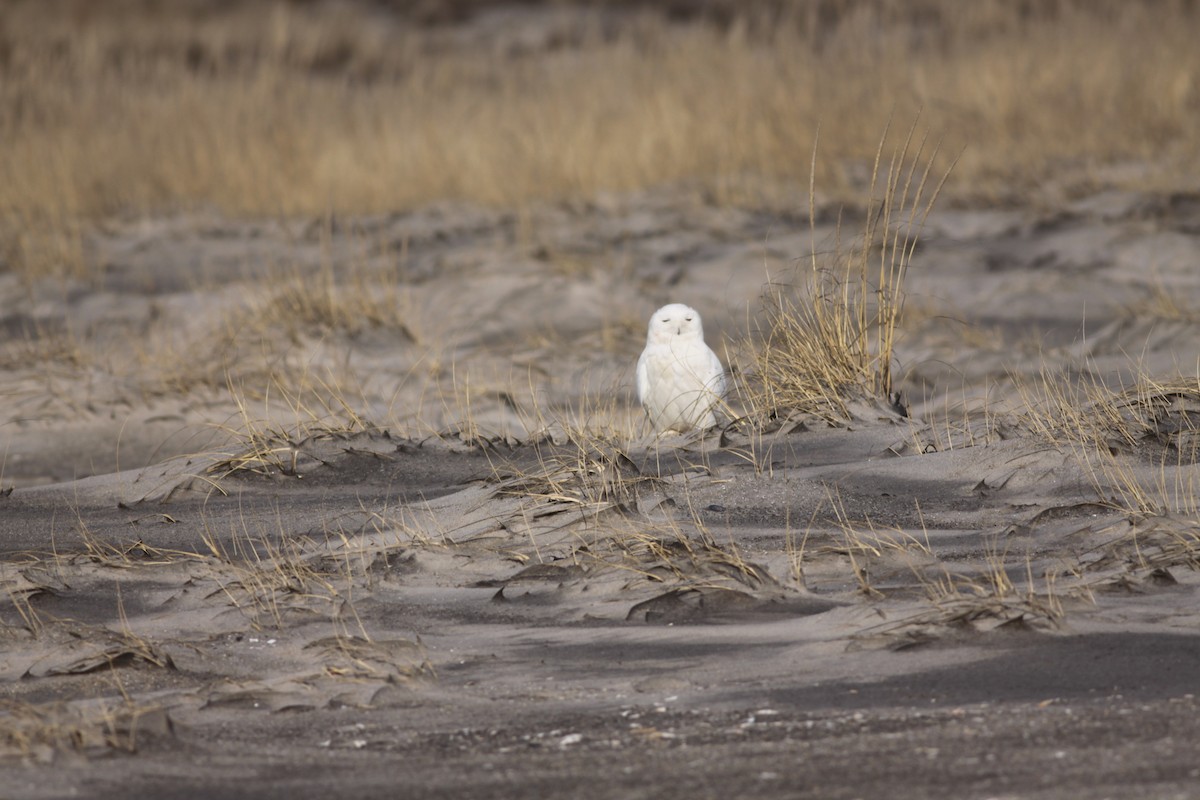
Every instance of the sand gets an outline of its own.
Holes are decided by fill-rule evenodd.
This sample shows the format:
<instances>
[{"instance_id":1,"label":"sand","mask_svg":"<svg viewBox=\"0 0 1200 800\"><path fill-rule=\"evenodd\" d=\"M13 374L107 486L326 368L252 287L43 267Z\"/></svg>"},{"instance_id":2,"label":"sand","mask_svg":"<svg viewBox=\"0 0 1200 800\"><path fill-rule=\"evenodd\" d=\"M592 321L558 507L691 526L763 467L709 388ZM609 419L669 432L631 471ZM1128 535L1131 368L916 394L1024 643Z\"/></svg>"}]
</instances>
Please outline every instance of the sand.
<instances>
[{"instance_id":1,"label":"sand","mask_svg":"<svg viewBox=\"0 0 1200 800\"><path fill-rule=\"evenodd\" d=\"M0 291L5 328L20 334L3 359L3 526L0 781L4 796L437 797L1010 797L1184 796L1194 789L1199 603L1186 424L1093 458L1034 429L1021 386L1079 374L1118 389L1137 376L1195 375L1197 319L1152 313L1160 293L1186 307L1200 289L1197 197L1105 192L1048 211L947 208L933 212L911 270L896 366L907 412L865 397L838 424L807 417L760 426L734 424L703 437L652 439L633 404L632 373L650 310L674 300L701 310L709 340L728 360L760 313L765 285L785 280L834 226L705 204L679 188L541 208L533 220L452 204L388 217L267 223L181 215L112 224L86 241L105 269L97 287L35 286L33 303L10 275ZM351 299L386 291L401 315L348 332L305 320L229 330L240 312L263 318L272 293L331 269ZM1173 514L1131 513L1099 464L1117 465L1136 481L1184 486ZM573 426L631 433L624 439L572 435ZM279 389L273 398L254 390L266 369ZM340 395L355 414L312 398Z\"/></svg>"}]
</instances>

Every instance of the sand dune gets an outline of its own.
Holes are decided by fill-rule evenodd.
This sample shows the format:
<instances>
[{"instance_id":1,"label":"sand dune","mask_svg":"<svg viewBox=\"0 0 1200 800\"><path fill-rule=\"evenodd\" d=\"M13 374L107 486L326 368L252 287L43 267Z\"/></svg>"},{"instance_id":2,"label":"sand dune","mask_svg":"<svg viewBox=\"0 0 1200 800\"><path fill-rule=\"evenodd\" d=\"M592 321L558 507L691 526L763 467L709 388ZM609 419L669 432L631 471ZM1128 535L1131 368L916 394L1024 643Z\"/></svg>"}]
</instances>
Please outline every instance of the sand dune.
<instances>
[{"instance_id":1,"label":"sand dune","mask_svg":"<svg viewBox=\"0 0 1200 800\"><path fill-rule=\"evenodd\" d=\"M802 415L755 425L735 421L705 437L652 439L632 398L632 373L647 312L671 299L693 304L733 364L769 281L784 281L812 249L811 232L758 213L713 209L661 191L582 211L546 206L525 238L505 214L455 207L322 225L249 224L212 217L174 217L105 229L87 242L107 265L100 287L5 302L6 326L25 333L5 351L4 452L4 650L6 784L22 797L126 791L251 795L316 793L571 796L615 796L695 793L825 796L848 792L917 796L943 779L979 792L1098 797L1118 784L1165 792L1187 784L1194 713L1197 598L1194 480L1195 288L1200 245L1187 197L1103 193L1046 215L977 209L934 211L913 265L896 357L907 417L885 401L857 400L842 423ZM1077 401L1077 419L1063 418L1046 385ZM1100 746L1119 756L1083 769L1083 755ZM114 751L121 759L80 762L74 756Z\"/></svg>"}]
</instances>

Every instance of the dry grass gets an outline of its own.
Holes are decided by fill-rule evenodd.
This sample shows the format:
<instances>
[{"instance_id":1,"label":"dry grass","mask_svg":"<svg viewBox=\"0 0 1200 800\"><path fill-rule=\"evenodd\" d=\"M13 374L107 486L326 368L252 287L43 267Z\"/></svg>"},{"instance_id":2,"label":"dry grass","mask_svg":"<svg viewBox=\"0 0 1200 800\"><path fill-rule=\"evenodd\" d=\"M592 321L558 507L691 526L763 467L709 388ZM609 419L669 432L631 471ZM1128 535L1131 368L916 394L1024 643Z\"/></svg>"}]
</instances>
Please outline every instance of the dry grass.
<instances>
[{"instance_id":1,"label":"dry grass","mask_svg":"<svg viewBox=\"0 0 1200 800\"><path fill-rule=\"evenodd\" d=\"M540 454L537 468L506 477L498 484L498 492L548 503L564 503L576 506L587 516L623 504L636 504L640 487L657 483L657 478L645 475L622 450L598 439L589 441L578 439L563 447L554 447L544 455Z\"/></svg>"},{"instance_id":2,"label":"dry grass","mask_svg":"<svg viewBox=\"0 0 1200 800\"><path fill-rule=\"evenodd\" d=\"M243 532L244 538L232 538L230 547L224 547L216 537L208 537L205 542L221 567L212 576L219 587L215 593L223 596L230 605L239 611L256 630L284 628L290 612L297 611L305 618L315 605L327 610L331 618L336 617L343 598L339 577L314 568L314 549L305 538L287 535L253 537L247 532Z\"/></svg>"},{"instance_id":3,"label":"dry grass","mask_svg":"<svg viewBox=\"0 0 1200 800\"><path fill-rule=\"evenodd\" d=\"M1123 520L1107 531L1116 535L1084 555L1083 568L1090 572L1106 576L1104 585L1121 587L1136 591L1138 586L1146 581L1166 585L1175 583L1169 568L1184 567L1190 570L1200 569L1200 528L1194 516L1161 514L1129 520Z\"/></svg>"},{"instance_id":4,"label":"dry grass","mask_svg":"<svg viewBox=\"0 0 1200 800\"><path fill-rule=\"evenodd\" d=\"M1133 516L1175 514L1200 515L1196 492L1200 478L1200 378L1156 379L1142 373L1127 389L1111 389L1092 372L1072 380L1070 376L1045 374L1036 387L1018 383L1029 410L1024 421L1038 435L1051 444L1073 453L1102 501Z\"/></svg>"},{"instance_id":5,"label":"dry grass","mask_svg":"<svg viewBox=\"0 0 1200 800\"><path fill-rule=\"evenodd\" d=\"M592 567L616 568L627 572L637 580L646 582L655 589L664 588L669 596L692 592L725 594L729 600L735 593L744 597L758 592L783 591L796 588L780 582L764 567L747 560L732 539L725 543L719 542L699 520L694 519L684 524L673 521L658 525L637 525L610 529L608 537L575 554L575 558Z\"/></svg>"},{"instance_id":6,"label":"dry grass","mask_svg":"<svg viewBox=\"0 0 1200 800\"><path fill-rule=\"evenodd\" d=\"M1192 324L1200 324L1200 307L1186 301L1188 297L1187 293L1172 292L1160 284L1156 284L1150 291L1147 297L1130 305L1123 309L1125 316L1131 320L1148 319L1155 319Z\"/></svg>"},{"instance_id":7,"label":"dry grass","mask_svg":"<svg viewBox=\"0 0 1200 800\"><path fill-rule=\"evenodd\" d=\"M109 755L114 752L136 752L142 739L170 735L170 720L161 708L128 700L117 702L102 701L89 703L54 703L34 704L4 699L0 704L0 759L15 758L37 762L51 762L61 753L69 752L90 756Z\"/></svg>"},{"instance_id":8,"label":"dry grass","mask_svg":"<svg viewBox=\"0 0 1200 800\"><path fill-rule=\"evenodd\" d=\"M776 15L730 12L723 20L670 24L652 9L607 16L595 10L527 18L522 29L481 27L465 47L450 28L421 29L404 21L317 4L162 4L110 0L100 3L9 2L1 31L0 104L14 111L0 118L0 216L5 220L8 264L28 274L91 271L83 235L89 220L115 214L213 206L231 214L283 215L391 211L449 197L505 206L685 180L719 202L791 202L795 182L807 177L818 122L824 143L817 185L843 197L861 190L869 172L878 130L891 108L903 118L923 109L929 128L944 132L951 151L967 148L956 174L960 191L995 196L1024 191L1056 173L1077 184L1100 182L1105 165L1137 161L1148 164L1140 179L1195 183L1200 127L1200 53L1192 42L1200 11L1185 2L1097 3L923 0L918 7L886 0L775 4Z\"/></svg>"},{"instance_id":9,"label":"dry grass","mask_svg":"<svg viewBox=\"0 0 1200 800\"><path fill-rule=\"evenodd\" d=\"M92 365L93 356L79 336L69 326L53 327L35 324L19 334L10 336L0 347L0 369L12 371L27 369L34 365L47 370L77 370Z\"/></svg>"},{"instance_id":10,"label":"dry grass","mask_svg":"<svg viewBox=\"0 0 1200 800\"><path fill-rule=\"evenodd\" d=\"M399 288L396 282L383 280L366 281L335 274L329 269L324 269L318 275L296 278L287 282L258 307L251 310L254 326L261 330L273 328L287 332L292 340L298 340L302 334L337 332L354 336L372 328L396 330L403 339L412 341L414 337L404 322Z\"/></svg>"},{"instance_id":11,"label":"dry grass","mask_svg":"<svg viewBox=\"0 0 1200 800\"><path fill-rule=\"evenodd\" d=\"M1097 585L1140 591L1144 582L1174 583L1168 569L1177 565L1195 569L1200 563L1200 539L1197 535L1200 503L1200 381L1196 377L1159 380L1142 373L1125 389L1111 389L1092 373L1073 381L1062 375L1044 375L1038 388L1021 387L1030 410L1026 422L1049 443L1071 453L1086 475L1101 502L1119 511L1126 519L1112 528L1113 537L1081 560L1080 571L1105 576Z\"/></svg>"},{"instance_id":12,"label":"dry grass","mask_svg":"<svg viewBox=\"0 0 1200 800\"><path fill-rule=\"evenodd\" d=\"M256 474L264 476L300 476L301 460L309 467L321 457L311 452L316 442L345 440L359 433L376 430L375 426L358 411L344 393L337 379L326 380L303 371L300 375L289 375L287 384L274 377L263 390L251 393L229 383L229 393L238 411L234 424L224 428L230 435L229 450L207 468L207 475L217 481L235 474Z\"/></svg>"},{"instance_id":13,"label":"dry grass","mask_svg":"<svg viewBox=\"0 0 1200 800\"><path fill-rule=\"evenodd\" d=\"M994 626L1017 623L1042 627L1058 627L1065 614L1062 598L1055 584L1056 575L1045 575L1040 591L1033 576L1029 575L1021 585L1014 584L1006 575L1002 565L997 564L993 569L976 578L948 575L943 580L926 583L932 610L893 624L893 629L908 626L947 626L962 625L974 627L983 622Z\"/></svg>"},{"instance_id":14,"label":"dry grass","mask_svg":"<svg viewBox=\"0 0 1200 800\"><path fill-rule=\"evenodd\" d=\"M288 395L324 395L331 401L329 386L344 382L331 376L329 365L346 361L340 350L363 335L376 331L405 346L416 345L420 314L406 288L397 258L384 253L375 265L361 252L334 266L333 258L323 251L320 264L306 269L297 264L268 268L245 288L243 297L224 302L214 322L201 333L181 332L173 321L166 321L137 348L133 372L146 395L225 389L232 385L260 399L277 387ZM119 375L129 370L123 364L109 367ZM313 362L325 362L325 370Z\"/></svg>"},{"instance_id":15,"label":"dry grass","mask_svg":"<svg viewBox=\"0 0 1200 800\"><path fill-rule=\"evenodd\" d=\"M528 539L518 544L508 537L503 550L510 557L539 564L568 563L589 571L615 569L628 573L633 581L672 593L743 592L781 585L763 568L745 561L734 541L719 543L688 499L685 510L677 510L668 485L682 480L685 492L689 473L706 471L702 464L690 465L682 453L672 453L682 474L675 475L656 469L652 461L639 465L620 444L580 429L562 426L568 441L556 444L546 440L529 445L534 461L500 461L495 464L496 494L519 501L500 524L511 537Z\"/></svg>"},{"instance_id":16,"label":"dry grass","mask_svg":"<svg viewBox=\"0 0 1200 800\"><path fill-rule=\"evenodd\" d=\"M1066 614L1065 598L1078 597L1089 603L1093 600L1091 585L1087 581L1074 580L1065 588L1059 586L1059 573L1051 571L1044 572L1039 582L1027 558L1022 576L1014 577L1013 571L1019 568L1006 553L993 548L988 550L984 562L968 570L956 571L938 560L934 568L913 572L927 605L911 613L901 612L882 624L869 627L853 638L861 640L881 639L893 650L922 644L941 637L949 631L982 632L1004 626L1019 626L1037 629L1054 629L1059 627Z\"/></svg>"},{"instance_id":17,"label":"dry grass","mask_svg":"<svg viewBox=\"0 0 1200 800\"><path fill-rule=\"evenodd\" d=\"M248 335L264 336L282 331L295 343L304 335L317 336L341 334L353 337L371 329L388 329L409 342L415 342L417 310L403 285L403 247L397 252L385 242L372 242L367 234L354 231L349 235L350 257L338 259L333 252L335 219L325 218L319 228L320 261L316 269L303 269L295 265L267 276L264 282L264 296L256 299L227 326Z\"/></svg>"},{"instance_id":18,"label":"dry grass","mask_svg":"<svg viewBox=\"0 0 1200 800\"><path fill-rule=\"evenodd\" d=\"M854 520L840 495L831 489L826 498L836 524L827 543L803 549L798 559L816 561L831 554L846 558L854 592L875 605L887 622L870 626L852 638L859 640L881 639L888 647L900 648L942 637L948 630L985 631L1004 624L1020 624L1043 628L1057 628L1066 613L1065 598L1079 598L1091 602L1094 579L1083 579L1083 569L1077 566L1064 582L1056 569L1047 569L1037 576L1029 554L1022 561L997 541L985 542L982 560L959 561L931 545L928 530L917 532L876 526L870 519ZM812 536L811 524L804 538L806 545ZM886 574L882 581L874 574L877 570ZM910 604L919 598L921 603L913 608Z\"/></svg>"},{"instance_id":19,"label":"dry grass","mask_svg":"<svg viewBox=\"0 0 1200 800\"><path fill-rule=\"evenodd\" d=\"M184 550L158 548L141 542L115 544L96 536L80 518L75 526L82 548L76 553L55 554L55 561L61 562L65 561L84 560L111 569L136 569L142 567L164 566L198 558L194 553ZM165 512L146 515L165 523L174 523L175 519Z\"/></svg>"},{"instance_id":20,"label":"dry grass","mask_svg":"<svg viewBox=\"0 0 1200 800\"><path fill-rule=\"evenodd\" d=\"M914 253L921 228L947 176L930 181L937 150L928 151L926 139L914 140L915 124L899 145L889 145L886 131L878 146L870 178L864 230L857 244L844 250L839 235L830 258L818 257L815 240L807 268L798 268L797 284L775 287L767 299L767 317L749 370L754 379L747 383L746 402L756 416L778 419L797 413L816 415L832 421L850 417L849 401L862 397L891 398L893 352L904 303L903 282ZM814 150L812 175L817 160Z\"/></svg>"}]
</instances>

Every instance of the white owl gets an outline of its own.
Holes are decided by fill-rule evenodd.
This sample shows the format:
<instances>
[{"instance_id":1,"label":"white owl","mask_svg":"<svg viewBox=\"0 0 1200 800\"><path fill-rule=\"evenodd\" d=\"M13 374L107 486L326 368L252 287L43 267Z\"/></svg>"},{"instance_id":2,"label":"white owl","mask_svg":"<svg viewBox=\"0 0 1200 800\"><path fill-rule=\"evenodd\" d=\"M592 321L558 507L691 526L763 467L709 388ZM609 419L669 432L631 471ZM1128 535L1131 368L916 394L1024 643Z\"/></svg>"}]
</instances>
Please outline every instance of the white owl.
<instances>
[{"instance_id":1,"label":"white owl","mask_svg":"<svg viewBox=\"0 0 1200 800\"><path fill-rule=\"evenodd\" d=\"M661 433L672 431L682 433L695 429L704 430L716 424L714 409L725 393L725 372L718 357L704 342L700 316L694 309L682 304L671 304L658 309L650 319L646 346L638 360L636 381L639 399L645 408L655 430Z\"/></svg>"}]
</instances>

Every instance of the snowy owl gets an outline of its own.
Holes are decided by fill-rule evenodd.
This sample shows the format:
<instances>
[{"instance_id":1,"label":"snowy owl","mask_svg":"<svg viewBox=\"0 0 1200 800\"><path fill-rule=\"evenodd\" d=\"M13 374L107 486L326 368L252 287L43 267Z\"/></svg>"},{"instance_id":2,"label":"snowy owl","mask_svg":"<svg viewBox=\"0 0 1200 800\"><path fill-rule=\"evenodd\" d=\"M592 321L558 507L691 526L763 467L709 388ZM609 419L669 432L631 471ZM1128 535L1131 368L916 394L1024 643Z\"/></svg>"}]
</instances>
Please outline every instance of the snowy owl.
<instances>
[{"instance_id":1,"label":"snowy owl","mask_svg":"<svg viewBox=\"0 0 1200 800\"><path fill-rule=\"evenodd\" d=\"M724 370L716 354L705 344L700 316L694 309L682 304L671 304L658 309L650 319L646 346L638 360L636 381L639 399L645 408L655 430L661 433L672 431L682 433L695 429L706 429L716 424L714 408L721 399L725 390Z\"/></svg>"}]
</instances>

